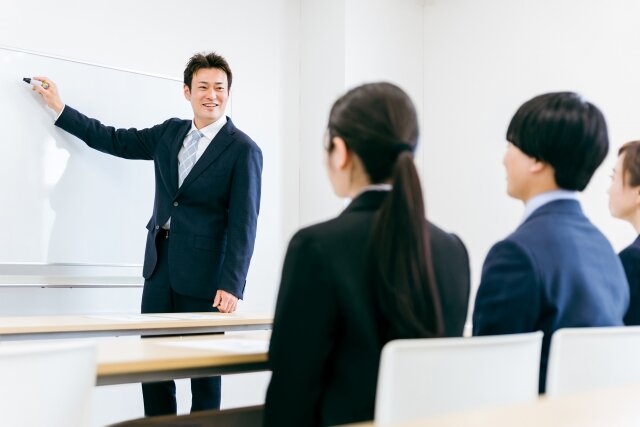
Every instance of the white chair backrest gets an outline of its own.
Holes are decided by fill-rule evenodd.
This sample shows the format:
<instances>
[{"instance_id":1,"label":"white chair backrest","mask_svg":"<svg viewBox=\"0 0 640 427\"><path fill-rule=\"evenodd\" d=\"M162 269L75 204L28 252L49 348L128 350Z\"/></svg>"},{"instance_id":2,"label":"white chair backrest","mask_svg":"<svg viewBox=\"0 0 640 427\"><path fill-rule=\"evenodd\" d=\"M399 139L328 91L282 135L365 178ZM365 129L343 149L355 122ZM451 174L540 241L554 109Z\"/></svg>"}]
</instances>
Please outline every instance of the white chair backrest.
<instances>
[{"instance_id":1,"label":"white chair backrest","mask_svg":"<svg viewBox=\"0 0 640 427\"><path fill-rule=\"evenodd\" d=\"M4 427L24 426L35 427L86 427L89 422L90 399L96 380L96 356L95 345L91 342L49 342L45 343L0 343L0 424Z\"/></svg>"},{"instance_id":2,"label":"white chair backrest","mask_svg":"<svg viewBox=\"0 0 640 427\"><path fill-rule=\"evenodd\" d=\"M533 333L465 338L450 338L399 340L388 342L382 351L376 398L375 426L383 426L417 418L422 418L486 406L524 402L536 399L538 394L538 386L542 332Z\"/></svg>"},{"instance_id":3,"label":"white chair backrest","mask_svg":"<svg viewBox=\"0 0 640 427\"><path fill-rule=\"evenodd\" d=\"M548 365L546 387L546 395L553 396L596 388L634 383L640 383L640 325L631 327L607 327L567 328L557 330L552 337Z\"/></svg>"}]
</instances>

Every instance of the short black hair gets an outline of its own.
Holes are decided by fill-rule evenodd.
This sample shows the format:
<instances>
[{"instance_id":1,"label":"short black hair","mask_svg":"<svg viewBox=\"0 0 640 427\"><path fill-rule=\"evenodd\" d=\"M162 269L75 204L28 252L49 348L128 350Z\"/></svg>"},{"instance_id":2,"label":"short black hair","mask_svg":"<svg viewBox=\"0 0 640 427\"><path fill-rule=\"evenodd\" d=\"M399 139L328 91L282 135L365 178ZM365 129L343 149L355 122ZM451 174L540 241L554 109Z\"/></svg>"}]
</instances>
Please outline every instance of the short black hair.
<instances>
[{"instance_id":1,"label":"short black hair","mask_svg":"<svg viewBox=\"0 0 640 427\"><path fill-rule=\"evenodd\" d=\"M608 152L609 142L606 121L601 111L594 105L573 92L555 92L537 96L524 103L513 116L507 131L507 140L527 155L552 166L555 172L555 182L561 189L582 191L586 187L595 171L603 161Z\"/></svg>"},{"instance_id":2,"label":"short black hair","mask_svg":"<svg viewBox=\"0 0 640 427\"><path fill-rule=\"evenodd\" d=\"M201 69L206 68L215 68L224 71L227 77L228 83L227 91L230 90L232 83L232 73L229 65L226 59L222 56L214 52L208 53L195 53L189 60L184 71L184 84L188 86L191 90L192 79L194 74Z\"/></svg>"}]
</instances>

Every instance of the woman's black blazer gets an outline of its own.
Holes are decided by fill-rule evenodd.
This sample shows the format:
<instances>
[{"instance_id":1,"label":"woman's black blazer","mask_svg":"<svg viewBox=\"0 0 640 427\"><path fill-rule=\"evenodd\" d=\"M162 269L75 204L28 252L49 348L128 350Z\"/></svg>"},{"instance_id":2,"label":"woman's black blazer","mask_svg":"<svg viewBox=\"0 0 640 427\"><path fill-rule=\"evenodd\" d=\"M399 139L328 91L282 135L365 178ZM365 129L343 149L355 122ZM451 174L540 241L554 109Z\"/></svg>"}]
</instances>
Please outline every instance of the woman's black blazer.
<instances>
[{"instance_id":1,"label":"woman's black blazer","mask_svg":"<svg viewBox=\"0 0 640 427\"><path fill-rule=\"evenodd\" d=\"M272 375L265 403L265 426L303 426L335 425L372 419L380 354L383 343L376 326L379 315L376 311L370 286L366 279L368 247L375 213L387 195L387 191L367 191L359 196L335 219L300 230L291 240L284 263L269 352ZM466 318L470 285L468 254L460 239L430 224L430 233L436 279L442 302L446 336L461 336Z\"/></svg>"}]
</instances>

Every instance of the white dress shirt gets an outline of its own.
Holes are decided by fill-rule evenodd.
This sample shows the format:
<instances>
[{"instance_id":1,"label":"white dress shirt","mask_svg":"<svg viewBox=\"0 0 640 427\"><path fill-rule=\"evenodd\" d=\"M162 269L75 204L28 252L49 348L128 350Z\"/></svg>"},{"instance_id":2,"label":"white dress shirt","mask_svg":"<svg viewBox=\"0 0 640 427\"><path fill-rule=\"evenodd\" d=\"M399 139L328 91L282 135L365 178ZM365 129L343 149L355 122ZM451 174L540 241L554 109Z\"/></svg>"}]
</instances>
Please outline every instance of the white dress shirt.
<instances>
[{"instance_id":1,"label":"white dress shirt","mask_svg":"<svg viewBox=\"0 0 640 427\"><path fill-rule=\"evenodd\" d=\"M199 130L203 135L198 141L198 148L196 154L196 163L218 133L227 122L227 117L224 115L215 122L207 126L200 129ZM179 151L178 158L180 158L180 154L185 148L184 144L193 130L198 130L195 124L192 120L192 125L185 138ZM164 229L170 229L170 223L171 219L170 217L163 226Z\"/></svg>"},{"instance_id":2,"label":"white dress shirt","mask_svg":"<svg viewBox=\"0 0 640 427\"><path fill-rule=\"evenodd\" d=\"M211 142L215 137L221 129L227 122L227 118L223 115L222 117L215 122L207 126L200 129L199 130L204 136L198 140L198 147L196 155L196 162L197 162ZM198 130L193 121L190 129L186 136L180 151L181 152L185 149L184 144L187 140L189 138L189 134L194 130Z\"/></svg>"}]
</instances>

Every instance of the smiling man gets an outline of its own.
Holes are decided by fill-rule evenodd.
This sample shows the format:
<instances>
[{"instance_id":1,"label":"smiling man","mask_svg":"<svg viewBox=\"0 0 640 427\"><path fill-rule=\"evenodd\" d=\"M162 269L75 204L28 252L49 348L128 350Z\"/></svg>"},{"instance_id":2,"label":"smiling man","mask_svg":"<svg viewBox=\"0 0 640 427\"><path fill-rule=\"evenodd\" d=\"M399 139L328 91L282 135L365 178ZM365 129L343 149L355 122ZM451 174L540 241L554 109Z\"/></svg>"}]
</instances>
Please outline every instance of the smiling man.
<instances>
[{"instance_id":1,"label":"smiling man","mask_svg":"<svg viewBox=\"0 0 640 427\"><path fill-rule=\"evenodd\" d=\"M145 280L141 307L142 313L218 311L232 314L243 295L247 272L253 251L260 200L262 163L262 152L252 139L235 127L225 113L232 81L232 73L226 60L220 54L195 54L189 61L184 72L184 96L192 105L194 120L170 119L149 129L114 129L84 115L62 102L56 84L45 76L35 78L49 84L48 89L33 86L50 108L59 114L55 125L76 136L94 149L123 158L153 160L155 167L155 200L152 214L149 221L143 272ZM175 382L143 383L144 406L146 416L176 413ZM220 408L220 377L191 379L192 411Z\"/></svg>"}]
</instances>

